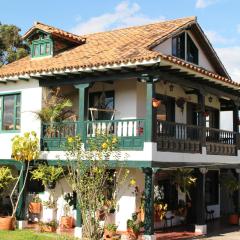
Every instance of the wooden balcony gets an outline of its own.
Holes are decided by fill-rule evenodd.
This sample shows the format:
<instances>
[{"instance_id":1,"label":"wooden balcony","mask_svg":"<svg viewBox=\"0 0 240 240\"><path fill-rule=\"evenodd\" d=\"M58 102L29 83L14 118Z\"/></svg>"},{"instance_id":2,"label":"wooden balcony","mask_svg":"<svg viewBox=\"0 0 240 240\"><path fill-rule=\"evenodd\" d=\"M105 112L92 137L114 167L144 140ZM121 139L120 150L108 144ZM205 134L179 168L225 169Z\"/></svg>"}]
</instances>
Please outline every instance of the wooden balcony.
<instances>
[{"instance_id":1,"label":"wooden balcony","mask_svg":"<svg viewBox=\"0 0 240 240\"><path fill-rule=\"evenodd\" d=\"M42 135L41 142L42 150L53 151L59 151L64 150L67 137L72 136L76 136L80 132L79 130L82 126L86 131L86 136L82 136L82 139L87 143L88 138L94 138L97 134L101 133L114 135L117 137L119 144L119 150L142 150L143 148L145 137L145 119L128 119L126 120L107 120L89 121L85 121L83 125L79 122L67 122L48 124L42 124Z\"/></svg>"},{"instance_id":2,"label":"wooden balcony","mask_svg":"<svg viewBox=\"0 0 240 240\"><path fill-rule=\"evenodd\" d=\"M193 125L163 121L157 121L157 133L156 137L157 141L157 146L159 151L181 152L194 153L201 153L203 144L206 142L206 146L207 154L218 155L237 155L237 135L235 132L217 129L211 128L206 128Z\"/></svg>"},{"instance_id":3,"label":"wooden balcony","mask_svg":"<svg viewBox=\"0 0 240 240\"><path fill-rule=\"evenodd\" d=\"M41 142L42 150L53 151L60 151L64 150L67 137L72 136L76 136L80 132L80 128L84 128L85 135L81 138L87 143L88 139L93 138L99 133L111 134L118 138L119 146L119 150L143 150L146 134L146 125L144 119L129 119L125 120L104 120L77 122L67 122L47 124L42 124L42 133ZM207 154L216 155L231 155L233 156L237 154L238 145L237 143L238 135L234 132L185 124L158 120L156 126L155 137L157 144L157 150L160 151L176 152L197 153L202 153L202 146L206 146Z\"/></svg>"}]
</instances>

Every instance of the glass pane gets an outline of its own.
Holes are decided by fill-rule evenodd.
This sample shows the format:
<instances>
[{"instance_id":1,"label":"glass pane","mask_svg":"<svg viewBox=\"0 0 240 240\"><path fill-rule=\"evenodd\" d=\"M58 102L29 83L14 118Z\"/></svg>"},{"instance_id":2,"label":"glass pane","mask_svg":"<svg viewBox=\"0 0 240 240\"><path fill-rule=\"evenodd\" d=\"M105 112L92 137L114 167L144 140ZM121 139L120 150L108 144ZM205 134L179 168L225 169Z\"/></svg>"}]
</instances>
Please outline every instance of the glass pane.
<instances>
[{"instance_id":1,"label":"glass pane","mask_svg":"<svg viewBox=\"0 0 240 240\"><path fill-rule=\"evenodd\" d=\"M187 61L197 64L198 64L198 49L193 41L189 35L187 35Z\"/></svg>"},{"instance_id":2,"label":"glass pane","mask_svg":"<svg viewBox=\"0 0 240 240\"><path fill-rule=\"evenodd\" d=\"M16 119L16 130L20 130L20 119Z\"/></svg>"},{"instance_id":3,"label":"glass pane","mask_svg":"<svg viewBox=\"0 0 240 240\"><path fill-rule=\"evenodd\" d=\"M8 96L4 96L4 100L3 107L4 111L3 112L2 129L5 130L13 130L14 128L14 95L10 95Z\"/></svg>"},{"instance_id":4,"label":"glass pane","mask_svg":"<svg viewBox=\"0 0 240 240\"><path fill-rule=\"evenodd\" d=\"M44 55L45 53L45 48L44 44L41 44L40 47L40 55Z\"/></svg>"},{"instance_id":5,"label":"glass pane","mask_svg":"<svg viewBox=\"0 0 240 240\"><path fill-rule=\"evenodd\" d=\"M34 56L38 56L39 54L39 45L35 44L34 46L33 44L33 54Z\"/></svg>"},{"instance_id":6,"label":"glass pane","mask_svg":"<svg viewBox=\"0 0 240 240\"><path fill-rule=\"evenodd\" d=\"M50 43L46 43L46 53L47 55L50 54Z\"/></svg>"}]
</instances>

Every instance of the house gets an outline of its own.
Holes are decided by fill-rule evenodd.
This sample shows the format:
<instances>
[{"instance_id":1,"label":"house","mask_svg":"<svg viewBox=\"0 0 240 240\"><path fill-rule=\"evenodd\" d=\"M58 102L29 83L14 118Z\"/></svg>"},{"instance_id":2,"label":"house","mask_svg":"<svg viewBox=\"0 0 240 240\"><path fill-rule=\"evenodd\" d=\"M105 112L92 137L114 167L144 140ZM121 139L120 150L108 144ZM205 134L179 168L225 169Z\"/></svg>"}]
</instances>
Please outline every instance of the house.
<instances>
[{"instance_id":1,"label":"house","mask_svg":"<svg viewBox=\"0 0 240 240\"><path fill-rule=\"evenodd\" d=\"M80 36L38 22L23 36L31 48L31 55L0 68L0 164L13 166L17 171L18 167L11 158L11 138L16 134L35 130L41 139L41 159L52 165L58 164L58 160L65 161L63 144L69 134L81 134L82 138L94 137L96 129L106 129L118 137L121 151L128 153L126 165L130 170L130 176L136 179L140 192L145 191L145 234L150 240L155 228L160 227L162 223L154 222L154 207L153 190L155 185L162 189L164 201L169 205L169 211L175 208L179 199L185 199L180 190L171 184L169 173L179 168L192 168L197 179L196 185L190 194L192 207L187 220L196 224L196 231L206 231L206 209L212 210L215 218L229 213L233 210L229 199L223 186L219 183L223 175L232 175L239 179L240 168L239 119L238 114L240 102L240 85L232 80L194 16L180 19ZM71 99L77 120L73 123L65 122L65 131L55 128L55 134L47 135L46 126L37 119L33 113L41 109L44 97L50 90L58 87L63 95ZM119 197L118 210L115 214L115 221L120 231L126 231L126 221L140 207L140 197L133 193L132 189L125 189ZM220 111L231 111L233 115L232 131L220 129ZM19 207L19 217L24 217L24 213L21 209L27 208L24 200L29 194L25 193ZM177 224L180 220L175 216L172 224ZM63 181L64 192L70 191ZM59 194L59 207L64 200ZM81 227L81 222L77 220L77 227ZM62 215L60 206L58 216ZM56 186L60 193L60 186Z\"/></svg>"}]
</instances>

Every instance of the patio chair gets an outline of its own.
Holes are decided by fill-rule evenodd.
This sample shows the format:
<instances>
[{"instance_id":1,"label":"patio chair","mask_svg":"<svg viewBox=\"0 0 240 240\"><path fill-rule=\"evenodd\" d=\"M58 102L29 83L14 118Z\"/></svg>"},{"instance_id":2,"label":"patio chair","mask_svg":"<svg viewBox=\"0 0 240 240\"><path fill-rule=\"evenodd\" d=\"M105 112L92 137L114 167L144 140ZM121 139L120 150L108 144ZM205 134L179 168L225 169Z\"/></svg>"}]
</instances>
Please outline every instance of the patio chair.
<instances>
[{"instance_id":1,"label":"patio chair","mask_svg":"<svg viewBox=\"0 0 240 240\"><path fill-rule=\"evenodd\" d=\"M206 214L206 223L209 219L211 222L214 222L214 212L216 212L212 209L209 210L207 207L207 205L205 206Z\"/></svg>"},{"instance_id":2,"label":"patio chair","mask_svg":"<svg viewBox=\"0 0 240 240\"><path fill-rule=\"evenodd\" d=\"M164 216L163 220L164 218L164 227L163 225L164 229L168 227L169 226L171 229L173 225L173 221L174 217L173 215L170 216L166 217L168 216ZM170 225L170 227L168 224L169 221Z\"/></svg>"}]
</instances>

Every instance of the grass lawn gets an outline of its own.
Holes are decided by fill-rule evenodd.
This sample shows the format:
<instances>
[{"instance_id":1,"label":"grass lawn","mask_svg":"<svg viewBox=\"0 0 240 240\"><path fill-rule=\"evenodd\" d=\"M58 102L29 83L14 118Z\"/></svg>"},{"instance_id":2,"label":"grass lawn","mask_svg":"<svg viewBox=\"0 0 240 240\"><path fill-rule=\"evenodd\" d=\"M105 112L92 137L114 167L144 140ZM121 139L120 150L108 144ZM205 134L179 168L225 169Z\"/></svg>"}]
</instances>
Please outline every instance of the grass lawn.
<instances>
[{"instance_id":1,"label":"grass lawn","mask_svg":"<svg viewBox=\"0 0 240 240\"><path fill-rule=\"evenodd\" d=\"M14 231L0 231L0 240L72 240L75 238L68 237L63 235L59 235L52 233L41 233L31 230L16 230Z\"/></svg>"}]
</instances>

